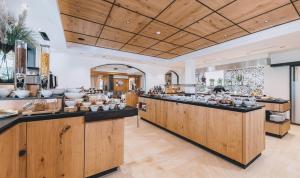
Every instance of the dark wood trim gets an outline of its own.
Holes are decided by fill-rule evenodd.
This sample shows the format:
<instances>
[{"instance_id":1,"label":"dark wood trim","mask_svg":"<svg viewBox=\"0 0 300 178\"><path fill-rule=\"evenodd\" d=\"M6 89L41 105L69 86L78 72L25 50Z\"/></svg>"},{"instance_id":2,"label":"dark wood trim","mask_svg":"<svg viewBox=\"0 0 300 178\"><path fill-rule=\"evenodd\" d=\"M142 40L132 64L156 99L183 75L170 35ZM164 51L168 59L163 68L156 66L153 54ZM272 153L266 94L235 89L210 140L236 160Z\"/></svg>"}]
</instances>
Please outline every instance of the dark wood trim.
<instances>
[{"instance_id":1,"label":"dark wood trim","mask_svg":"<svg viewBox=\"0 0 300 178\"><path fill-rule=\"evenodd\" d=\"M282 139L282 138L288 134L288 132L287 132L283 135L279 135L272 133L270 133L266 132L266 135L278 138Z\"/></svg>"},{"instance_id":2,"label":"dark wood trim","mask_svg":"<svg viewBox=\"0 0 300 178\"><path fill-rule=\"evenodd\" d=\"M118 167L117 167L110 169L97 174L87 177L88 178L98 178L105 175L109 174L118 170Z\"/></svg>"}]
</instances>

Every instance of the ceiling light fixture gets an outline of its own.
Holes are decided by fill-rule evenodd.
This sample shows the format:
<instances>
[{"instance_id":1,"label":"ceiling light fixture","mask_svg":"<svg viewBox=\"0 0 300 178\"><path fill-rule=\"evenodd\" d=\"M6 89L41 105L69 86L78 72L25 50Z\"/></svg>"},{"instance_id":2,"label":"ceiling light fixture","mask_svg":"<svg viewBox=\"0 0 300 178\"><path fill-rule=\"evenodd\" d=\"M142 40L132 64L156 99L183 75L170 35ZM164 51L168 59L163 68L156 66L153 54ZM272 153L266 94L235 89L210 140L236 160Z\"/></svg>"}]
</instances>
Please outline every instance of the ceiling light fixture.
<instances>
[{"instance_id":1,"label":"ceiling light fixture","mask_svg":"<svg viewBox=\"0 0 300 178\"><path fill-rule=\"evenodd\" d=\"M159 35L162 33L159 31L157 31L156 34Z\"/></svg>"},{"instance_id":2,"label":"ceiling light fixture","mask_svg":"<svg viewBox=\"0 0 300 178\"><path fill-rule=\"evenodd\" d=\"M130 20L126 20L126 24L130 24Z\"/></svg>"},{"instance_id":3,"label":"ceiling light fixture","mask_svg":"<svg viewBox=\"0 0 300 178\"><path fill-rule=\"evenodd\" d=\"M268 23L270 21L266 20L265 19L264 23Z\"/></svg>"},{"instance_id":4,"label":"ceiling light fixture","mask_svg":"<svg viewBox=\"0 0 300 178\"><path fill-rule=\"evenodd\" d=\"M229 35L225 34L224 37L227 37Z\"/></svg>"}]
</instances>

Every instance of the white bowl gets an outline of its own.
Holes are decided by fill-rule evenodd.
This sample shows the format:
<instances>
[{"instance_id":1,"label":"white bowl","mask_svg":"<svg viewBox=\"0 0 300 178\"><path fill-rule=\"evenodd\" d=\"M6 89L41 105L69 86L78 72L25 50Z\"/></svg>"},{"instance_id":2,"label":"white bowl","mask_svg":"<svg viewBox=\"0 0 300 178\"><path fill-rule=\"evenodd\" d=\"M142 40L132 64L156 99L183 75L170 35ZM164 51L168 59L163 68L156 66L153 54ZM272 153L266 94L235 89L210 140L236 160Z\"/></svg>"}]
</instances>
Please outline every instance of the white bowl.
<instances>
[{"instance_id":1,"label":"white bowl","mask_svg":"<svg viewBox=\"0 0 300 178\"><path fill-rule=\"evenodd\" d=\"M276 122L283 122L285 119L285 117L281 115L270 115L270 120Z\"/></svg>"},{"instance_id":2,"label":"white bowl","mask_svg":"<svg viewBox=\"0 0 300 178\"><path fill-rule=\"evenodd\" d=\"M14 92L17 97L21 98L25 98L29 96L30 92L31 91L25 90L15 90Z\"/></svg>"},{"instance_id":3,"label":"white bowl","mask_svg":"<svg viewBox=\"0 0 300 178\"><path fill-rule=\"evenodd\" d=\"M126 103L120 103L118 107L120 108L118 109L122 109L121 110L125 108L126 107Z\"/></svg>"},{"instance_id":4,"label":"white bowl","mask_svg":"<svg viewBox=\"0 0 300 178\"><path fill-rule=\"evenodd\" d=\"M52 91L50 90L42 90L40 91L42 96L45 97L50 97L52 95Z\"/></svg>"},{"instance_id":5,"label":"white bowl","mask_svg":"<svg viewBox=\"0 0 300 178\"><path fill-rule=\"evenodd\" d=\"M69 107L72 107L76 105L76 101L74 100L65 100L65 104Z\"/></svg>"},{"instance_id":6,"label":"white bowl","mask_svg":"<svg viewBox=\"0 0 300 178\"><path fill-rule=\"evenodd\" d=\"M116 104L109 104L109 109L112 109L110 110L114 109Z\"/></svg>"},{"instance_id":7,"label":"white bowl","mask_svg":"<svg viewBox=\"0 0 300 178\"><path fill-rule=\"evenodd\" d=\"M99 106L97 105L91 105L90 108L92 112L97 112L99 108Z\"/></svg>"},{"instance_id":8,"label":"white bowl","mask_svg":"<svg viewBox=\"0 0 300 178\"><path fill-rule=\"evenodd\" d=\"M234 104L237 106L241 106L243 102L242 100L234 100Z\"/></svg>"},{"instance_id":9,"label":"white bowl","mask_svg":"<svg viewBox=\"0 0 300 178\"><path fill-rule=\"evenodd\" d=\"M0 98L3 98L9 96L12 90L13 89L10 89L0 88Z\"/></svg>"},{"instance_id":10,"label":"white bowl","mask_svg":"<svg viewBox=\"0 0 300 178\"><path fill-rule=\"evenodd\" d=\"M80 93L82 89L80 88L67 88L67 92L72 93Z\"/></svg>"},{"instance_id":11,"label":"white bowl","mask_svg":"<svg viewBox=\"0 0 300 178\"><path fill-rule=\"evenodd\" d=\"M104 111L108 111L110 107L109 105L103 105L102 107Z\"/></svg>"},{"instance_id":12,"label":"white bowl","mask_svg":"<svg viewBox=\"0 0 300 178\"><path fill-rule=\"evenodd\" d=\"M80 93L66 92L65 95L67 98L72 99L78 99L82 98L85 94L86 93Z\"/></svg>"},{"instance_id":13,"label":"white bowl","mask_svg":"<svg viewBox=\"0 0 300 178\"><path fill-rule=\"evenodd\" d=\"M66 89L60 89L56 88L58 89L53 89L51 90L53 95L60 95L64 94L65 90Z\"/></svg>"}]
</instances>

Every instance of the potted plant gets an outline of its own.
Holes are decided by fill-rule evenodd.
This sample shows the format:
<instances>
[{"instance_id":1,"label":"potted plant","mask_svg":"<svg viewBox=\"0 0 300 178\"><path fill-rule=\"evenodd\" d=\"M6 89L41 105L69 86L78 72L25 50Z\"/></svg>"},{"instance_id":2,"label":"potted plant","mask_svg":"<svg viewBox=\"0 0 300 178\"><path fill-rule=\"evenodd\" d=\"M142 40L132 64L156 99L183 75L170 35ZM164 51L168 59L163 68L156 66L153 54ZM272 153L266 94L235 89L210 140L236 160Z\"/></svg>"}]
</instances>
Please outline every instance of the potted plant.
<instances>
[{"instance_id":1,"label":"potted plant","mask_svg":"<svg viewBox=\"0 0 300 178\"><path fill-rule=\"evenodd\" d=\"M36 46L35 33L31 30L25 26L25 22L27 15L27 11L25 10L16 18L4 9L0 7L0 69L5 68L6 75L5 79L0 79L2 81L9 81L7 82L13 81L13 77L9 74L9 70L8 61L7 57L10 52L14 51L15 41L18 40L22 40L31 46Z\"/></svg>"}]
</instances>

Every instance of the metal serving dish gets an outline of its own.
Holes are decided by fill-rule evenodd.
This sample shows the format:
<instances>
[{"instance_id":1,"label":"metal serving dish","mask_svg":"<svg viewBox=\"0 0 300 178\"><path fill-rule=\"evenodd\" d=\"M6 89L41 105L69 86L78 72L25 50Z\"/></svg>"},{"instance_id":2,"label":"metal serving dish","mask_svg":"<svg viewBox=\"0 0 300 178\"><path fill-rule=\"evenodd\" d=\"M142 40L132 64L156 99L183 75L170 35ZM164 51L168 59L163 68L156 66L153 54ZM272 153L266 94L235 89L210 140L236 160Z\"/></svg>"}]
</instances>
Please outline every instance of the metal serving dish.
<instances>
[{"instance_id":1,"label":"metal serving dish","mask_svg":"<svg viewBox=\"0 0 300 178\"><path fill-rule=\"evenodd\" d=\"M6 118L18 115L18 111L16 110L4 109L0 109L0 119Z\"/></svg>"}]
</instances>

